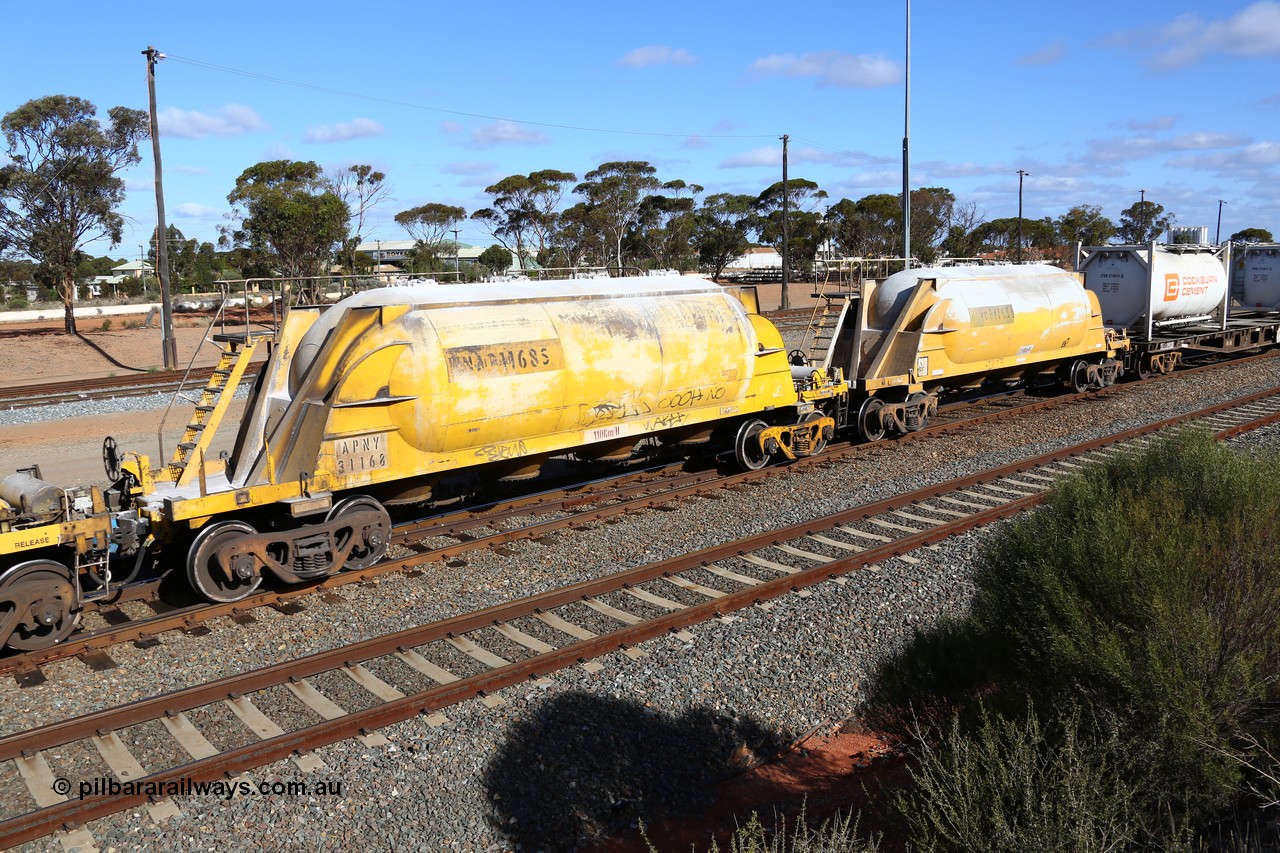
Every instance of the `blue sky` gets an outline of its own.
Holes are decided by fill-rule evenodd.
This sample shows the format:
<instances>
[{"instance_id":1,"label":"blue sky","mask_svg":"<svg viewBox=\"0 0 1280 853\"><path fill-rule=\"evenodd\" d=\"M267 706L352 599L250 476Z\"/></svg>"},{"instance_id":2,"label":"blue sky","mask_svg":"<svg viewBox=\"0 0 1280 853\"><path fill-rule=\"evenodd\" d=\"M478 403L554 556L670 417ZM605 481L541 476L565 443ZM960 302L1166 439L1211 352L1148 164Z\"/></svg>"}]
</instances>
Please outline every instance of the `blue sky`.
<instances>
[{"instance_id":1,"label":"blue sky","mask_svg":"<svg viewBox=\"0 0 1280 853\"><path fill-rule=\"evenodd\" d=\"M834 200L900 190L904 53L904 4L813 1L790 8L764 2L610 4L313 2L303 7L265 2L72 4L53 6L4 2L7 40L0 112L49 93L77 95L98 105L146 108L144 48L152 44L169 55L156 71L168 220L190 237L214 241L236 177L256 161L285 158L315 161L327 168L367 162L386 172L394 193L368 231L371 239L406 239L392 215L426 202L486 207L485 186L507 175L548 167L583 174L609 159L648 159L661 177L699 183L709 192L757 192L780 178L780 134L791 135L790 174L817 181ZM1018 168L1031 173L1024 185L1025 216L1057 216L1075 204L1098 204L1113 220L1144 191L1186 225L1208 225L1212 239L1223 198L1222 236L1246 227L1280 228L1280 2L1183 2L967 3L915 0L912 10L912 186L946 186L990 219L1017 215ZM129 228L112 256L136 258L155 224L150 148L127 174ZM467 222L460 236L467 243L492 242L478 224Z\"/></svg>"}]
</instances>

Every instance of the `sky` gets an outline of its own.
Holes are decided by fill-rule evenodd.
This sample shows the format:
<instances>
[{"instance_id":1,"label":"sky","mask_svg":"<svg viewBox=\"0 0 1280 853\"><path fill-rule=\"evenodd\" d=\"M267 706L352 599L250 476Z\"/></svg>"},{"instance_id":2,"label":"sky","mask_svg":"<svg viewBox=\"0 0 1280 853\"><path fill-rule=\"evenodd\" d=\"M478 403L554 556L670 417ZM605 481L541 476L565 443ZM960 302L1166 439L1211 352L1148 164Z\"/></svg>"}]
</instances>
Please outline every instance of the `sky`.
<instances>
[{"instance_id":1,"label":"sky","mask_svg":"<svg viewBox=\"0 0 1280 853\"><path fill-rule=\"evenodd\" d=\"M303 5L228 0L215 4L133 2L119 6L74 1L53 7L0 0L10 34L0 84L0 113L52 93L85 97L99 108L147 106L145 47L165 52L156 74L167 220L189 238L216 241L237 176L264 159L312 160L328 170L365 162L386 173L391 192L366 230L368 240L407 240L393 214L431 201L465 207L468 214L489 204L483 188L509 175L551 168L583 175L608 160L647 160L662 181L680 179L714 192L757 193L781 178L781 135L789 135L789 176L814 180L835 200L902 191L906 3L813 0L790 8L763 2L529 3L337 3L319 0ZM1074 205L1097 204L1113 221L1144 193L1184 225L1206 225L1213 240L1221 210L1221 237L1250 226L1280 234L1280 2L1166 0L1160 4L1082 0L1066 4L915 0L911 7L910 118L911 186L945 186L987 219L1017 216L1019 171L1024 170L1024 216L1057 217ZM94 244L89 252L136 260L155 226L154 167L148 142L141 163L127 170L126 235L121 245ZM466 221L459 236L467 244L493 243L479 222Z\"/></svg>"}]
</instances>

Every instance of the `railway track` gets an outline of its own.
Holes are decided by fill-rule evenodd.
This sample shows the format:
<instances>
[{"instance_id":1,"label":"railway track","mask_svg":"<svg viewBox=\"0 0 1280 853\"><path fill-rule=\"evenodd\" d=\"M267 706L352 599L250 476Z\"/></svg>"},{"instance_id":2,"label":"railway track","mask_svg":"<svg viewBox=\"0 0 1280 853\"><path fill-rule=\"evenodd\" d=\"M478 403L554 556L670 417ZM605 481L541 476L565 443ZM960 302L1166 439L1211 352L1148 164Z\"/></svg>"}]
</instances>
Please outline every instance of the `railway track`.
<instances>
[{"instance_id":1,"label":"railway track","mask_svg":"<svg viewBox=\"0 0 1280 853\"><path fill-rule=\"evenodd\" d=\"M670 632L690 641L689 628L789 594L807 595L806 588L859 571L886 571L888 560L914 561L910 552L1036 506L1054 482L1098 458L1142 445L1163 428L1193 422L1208 424L1222 439L1280 421L1280 388L1271 390L862 506L469 613L199 685L0 738L0 762L12 762L35 808L0 823L0 847L15 845L127 809L144 806L158 822L179 808L169 797L228 777L253 785L242 773L289 758L307 773L325 767L315 748L356 737L373 747L385 742L376 729L425 713L427 725L443 724L448 707L577 665L593 670L599 657L621 650L640 657L639 644ZM106 789L73 784L47 756L74 743L96 752L119 785ZM142 725L163 733L185 759L166 767L144 767L128 748ZM253 700L262 691L284 689L319 722L289 729L268 717ZM212 708L229 715L250 734L247 744L220 750L192 719L195 711ZM314 685L325 677L353 682L367 698L362 707L343 708ZM79 827L62 836L65 846L92 844L88 830Z\"/></svg>"},{"instance_id":2,"label":"railway track","mask_svg":"<svg viewBox=\"0 0 1280 853\"><path fill-rule=\"evenodd\" d=\"M307 598L397 572L420 574L424 565L456 559L471 551L502 548L516 541L531 540L670 504L674 502L756 482L786 470L831 463L877 450L880 446L838 442L818 456L799 460L787 467L726 474L712 468L686 472L681 462L398 524L393 531L393 543L413 552L361 570L342 572L315 582L258 592L230 604L167 602L160 598L161 579L129 585L110 597L86 601L85 614L94 614L98 627L80 631L55 647L0 657L0 675L12 675L21 686L34 687L47 680L41 667L77 656L91 670L104 671L116 666L109 653L110 647L126 643L149 647L166 631L202 632L204 623L223 617L242 623L253 622L253 610L268 607L287 613L300 612ZM1020 413L1056 407L1123 392L1125 386L1119 385L1098 391L1041 398L999 394L946 406L930 426L899 439L894 443L922 441ZM143 616L130 615L119 605L140 601L149 611ZM441 536L455 542L428 548L416 543ZM1211 370L1220 365L1211 363L1190 370Z\"/></svg>"},{"instance_id":3,"label":"railway track","mask_svg":"<svg viewBox=\"0 0 1280 853\"><path fill-rule=\"evenodd\" d=\"M0 408L12 410L68 402L108 399L175 392L182 388L200 388L212 376L212 367L192 369L189 373L178 371L160 371L149 373L140 373L122 377L100 377L15 387L0 388Z\"/></svg>"}]
</instances>

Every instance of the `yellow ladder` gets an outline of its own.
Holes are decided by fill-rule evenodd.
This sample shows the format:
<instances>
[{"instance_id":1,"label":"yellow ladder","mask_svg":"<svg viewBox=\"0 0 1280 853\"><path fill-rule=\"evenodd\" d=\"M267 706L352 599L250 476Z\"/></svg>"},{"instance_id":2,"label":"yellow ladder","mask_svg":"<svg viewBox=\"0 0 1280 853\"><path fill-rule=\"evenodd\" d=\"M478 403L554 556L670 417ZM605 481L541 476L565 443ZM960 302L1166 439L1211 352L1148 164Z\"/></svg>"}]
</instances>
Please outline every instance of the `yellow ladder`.
<instances>
[{"instance_id":1,"label":"yellow ladder","mask_svg":"<svg viewBox=\"0 0 1280 853\"><path fill-rule=\"evenodd\" d=\"M850 294L842 289L843 278L837 270L834 282L832 278L832 270L828 268L827 274L814 296L817 300L807 328L804 340L807 344L806 355L809 364L825 366L842 318L845 312ZM828 286L835 284L836 292L828 292Z\"/></svg>"},{"instance_id":2,"label":"yellow ladder","mask_svg":"<svg viewBox=\"0 0 1280 853\"><path fill-rule=\"evenodd\" d=\"M220 423L234 397L234 393L249 366L259 341L273 334L232 333L212 335L212 340L223 344L219 360L195 404L192 418L186 427L166 468L169 478L178 486L186 485L194 478L202 466L204 454L209 447ZM190 464L194 460L201 464Z\"/></svg>"}]
</instances>

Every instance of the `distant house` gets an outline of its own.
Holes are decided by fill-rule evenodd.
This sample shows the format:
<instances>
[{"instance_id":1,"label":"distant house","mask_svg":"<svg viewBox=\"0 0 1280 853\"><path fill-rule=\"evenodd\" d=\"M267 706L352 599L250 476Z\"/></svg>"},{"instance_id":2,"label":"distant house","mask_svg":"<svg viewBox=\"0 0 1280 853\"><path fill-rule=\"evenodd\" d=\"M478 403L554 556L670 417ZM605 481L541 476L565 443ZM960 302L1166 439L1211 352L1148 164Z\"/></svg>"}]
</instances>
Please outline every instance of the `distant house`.
<instances>
[{"instance_id":1,"label":"distant house","mask_svg":"<svg viewBox=\"0 0 1280 853\"><path fill-rule=\"evenodd\" d=\"M407 267L409 255L415 244L415 240L386 240L359 243L357 251L367 256L374 264L377 272L392 272L401 270ZM461 265L469 265L477 263L479 257L487 247L445 241L438 258L446 264L456 258ZM524 254L524 269L531 270L541 268L527 250Z\"/></svg>"},{"instance_id":2,"label":"distant house","mask_svg":"<svg viewBox=\"0 0 1280 853\"><path fill-rule=\"evenodd\" d=\"M116 265L110 269L113 276L140 278L154 274L154 268L149 264L144 261L131 261Z\"/></svg>"},{"instance_id":3,"label":"distant house","mask_svg":"<svg viewBox=\"0 0 1280 853\"><path fill-rule=\"evenodd\" d=\"M782 263L781 257L777 250L767 247L756 247L749 249L742 255L732 261L725 267L725 271L738 270L781 269Z\"/></svg>"}]
</instances>

